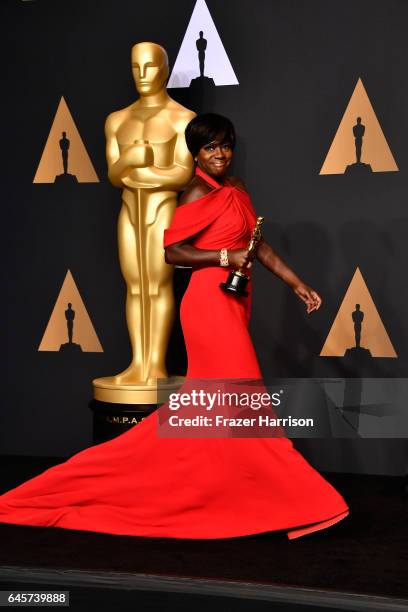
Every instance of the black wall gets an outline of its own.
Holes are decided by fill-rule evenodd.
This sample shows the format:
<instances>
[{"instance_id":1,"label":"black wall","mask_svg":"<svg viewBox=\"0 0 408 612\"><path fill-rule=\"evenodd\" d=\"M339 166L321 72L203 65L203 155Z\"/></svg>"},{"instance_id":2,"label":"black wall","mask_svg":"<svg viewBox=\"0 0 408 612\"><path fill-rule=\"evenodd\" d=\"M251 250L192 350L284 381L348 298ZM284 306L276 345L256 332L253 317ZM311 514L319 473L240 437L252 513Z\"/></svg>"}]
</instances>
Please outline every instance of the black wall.
<instances>
[{"instance_id":1,"label":"black wall","mask_svg":"<svg viewBox=\"0 0 408 612\"><path fill-rule=\"evenodd\" d=\"M215 110L232 118L239 134L234 173L242 177L250 191L258 214L266 216L265 237L284 259L324 297L324 306L309 318L301 302L282 281L256 266L251 330L265 377L355 377L360 371L344 366L343 360L318 356L355 270L359 265L399 359L374 359L367 377L406 377L408 369L407 268L408 106L408 60L406 48L407 3L402 0L328 2L324 0L208 0L207 4L238 79L239 86L218 87L206 101L194 100L188 91L172 89L169 95L196 110ZM120 371L129 363L130 351L124 315L125 288L117 260L116 225L121 193L106 180L103 125L107 114L127 105L137 97L130 69L129 55L132 44L149 39L166 47L172 68L194 6L195 0L140 2L133 0L36 0L29 2L14 0L1 3L3 84L1 102L2 136L2 224L5 249L2 305L7 349L7 370L2 395L0 452L29 455L69 455L91 444L91 414L87 406L92 394L91 379ZM375 173L364 177L318 174L358 78L362 79L400 172ZM66 100L101 182L68 187L32 183L61 95ZM73 356L37 350L68 267L73 274L105 352ZM406 468L406 440L319 440L303 448L322 469L401 474ZM185 364L174 343L180 340L176 334L170 349L170 369L178 374Z\"/></svg>"}]
</instances>

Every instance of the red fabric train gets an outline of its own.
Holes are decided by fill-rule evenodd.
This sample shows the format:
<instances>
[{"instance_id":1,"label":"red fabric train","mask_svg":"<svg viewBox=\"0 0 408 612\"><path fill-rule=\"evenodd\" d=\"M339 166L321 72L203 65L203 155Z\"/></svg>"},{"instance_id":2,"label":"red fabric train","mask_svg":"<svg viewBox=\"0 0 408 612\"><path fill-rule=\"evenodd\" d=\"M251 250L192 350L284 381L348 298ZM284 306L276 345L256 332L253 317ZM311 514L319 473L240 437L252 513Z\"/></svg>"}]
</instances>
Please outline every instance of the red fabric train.
<instances>
[{"instance_id":1,"label":"red fabric train","mask_svg":"<svg viewBox=\"0 0 408 612\"><path fill-rule=\"evenodd\" d=\"M158 420L156 411L126 433L110 441L86 449L0 496L0 523L55 527L123 535L180 538L224 538L284 529L290 539L327 527L343 519L350 512L345 500L302 456L287 437L261 438L160 438L157 434ZM180 314L188 356L187 379L261 378L260 368L248 330L251 296L238 298L225 293L219 287L220 282L225 281L229 270L218 266L207 266L193 270L190 283L182 301ZM247 193L231 184L221 186L197 168L197 173L215 189L195 201L178 207L171 226L165 233L164 246L189 238L198 249L242 248L247 245L257 216Z\"/></svg>"}]
</instances>

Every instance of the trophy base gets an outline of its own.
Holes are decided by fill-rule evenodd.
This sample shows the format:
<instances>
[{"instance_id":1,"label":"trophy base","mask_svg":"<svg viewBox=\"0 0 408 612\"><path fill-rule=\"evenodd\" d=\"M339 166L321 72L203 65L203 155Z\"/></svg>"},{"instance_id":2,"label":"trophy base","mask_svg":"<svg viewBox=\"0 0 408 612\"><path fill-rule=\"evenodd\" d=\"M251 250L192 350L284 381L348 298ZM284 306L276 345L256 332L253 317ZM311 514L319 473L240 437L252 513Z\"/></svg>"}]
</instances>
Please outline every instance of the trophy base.
<instances>
[{"instance_id":1,"label":"trophy base","mask_svg":"<svg viewBox=\"0 0 408 612\"><path fill-rule=\"evenodd\" d=\"M223 290L240 296L248 296L248 292L235 287L235 286L227 284L228 283L221 283L220 286Z\"/></svg>"},{"instance_id":2,"label":"trophy base","mask_svg":"<svg viewBox=\"0 0 408 612\"><path fill-rule=\"evenodd\" d=\"M120 403L112 403L104 402L94 399L90 401L89 406L93 414L93 444L99 444L111 440L131 429L142 421L151 414L156 411L157 407L155 404L141 404L135 405Z\"/></svg>"},{"instance_id":3,"label":"trophy base","mask_svg":"<svg viewBox=\"0 0 408 612\"><path fill-rule=\"evenodd\" d=\"M89 405L93 413L93 437L94 443L101 443L112 439L129 430L155 411L160 405L167 401L170 394L177 391L186 379L182 375L156 379L156 383L148 384L143 382L132 384L118 384L114 376L99 378L93 380L93 399Z\"/></svg>"},{"instance_id":4,"label":"trophy base","mask_svg":"<svg viewBox=\"0 0 408 612\"><path fill-rule=\"evenodd\" d=\"M82 353L82 349L80 345L76 343L70 342L66 342L68 343L61 344L60 347L59 352L63 352L75 354L80 353Z\"/></svg>"},{"instance_id":5,"label":"trophy base","mask_svg":"<svg viewBox=\"0 0 408 612\"><path fill-rule=\"evenodd\" d=\"M150 405L157 405L166 401L171 393L175 391L183 384L185 377L181 376L173 376L166 379L158 379L158 383L154 384L149 384L141 382L134 384L119 384L115 382L115 377L109 377L97 378L92 381L93 387L93 396L95 400L102 402L117 404Z\"/></svg>"},{"instance_id":6,"label":"trophy base","mask_svg":"<svg viewBox=\"0 0 408 612\"><path fill-rule=\"evenodd\" d=\"M372 169L370 164L368 164L361 162L355 162L355 163L348 165L345 170L345 174L359 175L372 173Z\"/></svg>"},{"instance_id":7,"label":"trophy base","mask_svg":"<svg viewBox=\"0 0 408 612\"><path fill-rule=\"evenodd\" d=\"M78 181L76 176L72 174L68 173L62 173L64 174L56 175L56 176L53 183L62 184L60 185L78 184Z\"/></svg>"}]
</instances>

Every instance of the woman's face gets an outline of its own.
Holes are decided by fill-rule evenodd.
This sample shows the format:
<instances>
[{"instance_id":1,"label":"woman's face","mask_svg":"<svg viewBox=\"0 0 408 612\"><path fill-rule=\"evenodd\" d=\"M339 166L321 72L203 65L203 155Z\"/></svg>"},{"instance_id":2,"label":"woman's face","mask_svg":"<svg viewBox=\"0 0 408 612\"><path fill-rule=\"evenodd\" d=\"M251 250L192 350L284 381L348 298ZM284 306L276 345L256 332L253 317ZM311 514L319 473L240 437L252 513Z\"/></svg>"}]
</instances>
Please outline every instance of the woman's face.
<instances>
[{"instance_id":1,"label":"woman's face","mask_svg":"<svg viewBox=\"0 0 408 612\"><path fill-rule=\"evenodd\" d=\"M215 177L221 177L225 175L231 163L233 152L231 144L226 141L222 143L215 140L201 148L196 156L198 167L209 175Z\"/></svg>"}]
</instances>

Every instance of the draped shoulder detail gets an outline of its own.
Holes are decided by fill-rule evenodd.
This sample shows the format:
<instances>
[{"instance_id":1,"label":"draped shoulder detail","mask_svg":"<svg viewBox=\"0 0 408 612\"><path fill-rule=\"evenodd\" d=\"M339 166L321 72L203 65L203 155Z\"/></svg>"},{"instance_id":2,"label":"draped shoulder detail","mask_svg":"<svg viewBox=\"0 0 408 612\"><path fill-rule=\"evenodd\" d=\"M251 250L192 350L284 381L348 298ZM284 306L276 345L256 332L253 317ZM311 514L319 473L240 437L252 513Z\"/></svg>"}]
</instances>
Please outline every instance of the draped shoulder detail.
<instances>
[{"instance_id":1,"label":"draped shoulder detail","mask_svg":"<svg viewBox=\"0 0 408 612\"><path fill-rule=\"evenodd\" d=\"M228 203L230 196L230 188L226 188L221 186L208 193L194 201L181 205L177 207L170 227L164 231L164 248L170 245L196 235L210 225L224 210Z\"/></svg>"}]
</instances>

